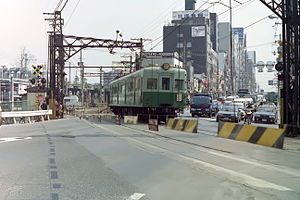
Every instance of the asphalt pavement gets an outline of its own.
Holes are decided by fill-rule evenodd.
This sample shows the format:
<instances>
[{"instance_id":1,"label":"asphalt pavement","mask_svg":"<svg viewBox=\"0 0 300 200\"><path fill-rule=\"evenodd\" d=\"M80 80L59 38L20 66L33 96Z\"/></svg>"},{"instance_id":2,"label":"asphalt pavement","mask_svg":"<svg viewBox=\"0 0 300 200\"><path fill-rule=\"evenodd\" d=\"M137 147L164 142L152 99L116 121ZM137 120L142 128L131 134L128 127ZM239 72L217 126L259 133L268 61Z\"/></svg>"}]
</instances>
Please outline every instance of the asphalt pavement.
<instances>
[{"instance_id":1,"label":"asphalt pavement","mask_svg":"<svg viewBox=\"0 0 300 200\"><path fill-rule=\"evenodd\" d=\"M194 134L168 130L161 127L158 133L147 130L146 125L119 126L107 123L100 123L72 118L31 124L4 126L0 127L0 200L47 200L71 199L75 200L122 199L126 200L135 199L179 199L243 200L266 199L300 199L300 156L299 151L282 150L246 143L219 138L205 134Z\"/></svg>"}]
</instances>

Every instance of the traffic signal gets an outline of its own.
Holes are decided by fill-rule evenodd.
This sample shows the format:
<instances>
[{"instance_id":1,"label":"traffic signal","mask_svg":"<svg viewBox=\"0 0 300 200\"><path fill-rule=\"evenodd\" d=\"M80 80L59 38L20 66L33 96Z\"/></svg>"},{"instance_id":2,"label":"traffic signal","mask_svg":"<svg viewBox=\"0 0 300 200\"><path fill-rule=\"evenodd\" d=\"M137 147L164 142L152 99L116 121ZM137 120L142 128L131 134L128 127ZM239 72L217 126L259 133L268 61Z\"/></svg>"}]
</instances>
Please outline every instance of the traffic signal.
<instances>
[{"instance_id":1,"label":"traffic signal","mask_svg":"<svg viewBox=\"0 0 300 200\"><path fill-rule=\"evenodd\" d=\"M282 71L284 67L282 62L279 62L275 64L275 69L278 71Z\"/></svg>"},{"instance_id":2,"label":"traffic signal","mask_svg":"<svg viewBox=\"0 0 300 200\"><path fill-rule=\"evenodd\" d=\"M31 84L33 84L34 86L35 82L35 79L33 78L29 80Z\"/></svg>"},{"instance_id":3,"label":"traffic signal","mask_svg":"<svg viewBox=\"0 0 300 200\"><path fill-rule=\"evenodd\" d=\"M46 80L47 79L43 78L42 77L41 82L43 85L46 84Z\"/></svg>"}]
</instances>

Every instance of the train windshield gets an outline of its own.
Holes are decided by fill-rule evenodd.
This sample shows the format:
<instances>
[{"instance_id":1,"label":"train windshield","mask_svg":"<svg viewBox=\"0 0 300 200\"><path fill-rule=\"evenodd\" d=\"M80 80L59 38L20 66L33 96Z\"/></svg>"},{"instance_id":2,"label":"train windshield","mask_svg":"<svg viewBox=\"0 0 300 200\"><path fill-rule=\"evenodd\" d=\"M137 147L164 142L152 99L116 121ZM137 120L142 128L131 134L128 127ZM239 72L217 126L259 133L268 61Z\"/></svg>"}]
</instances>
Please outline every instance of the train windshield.
<instances>
[{"instance_id":1,"label":"train windshield","mask_svg":"<svg viewBox=\"0 0 300 200\"><path fill-rule=\"evenodd\" d=\"M209 104L210 102L210 97L206 96L194 96L193 98L192 96L191 103L192 104Z\"/></svg>"}]
</instances>

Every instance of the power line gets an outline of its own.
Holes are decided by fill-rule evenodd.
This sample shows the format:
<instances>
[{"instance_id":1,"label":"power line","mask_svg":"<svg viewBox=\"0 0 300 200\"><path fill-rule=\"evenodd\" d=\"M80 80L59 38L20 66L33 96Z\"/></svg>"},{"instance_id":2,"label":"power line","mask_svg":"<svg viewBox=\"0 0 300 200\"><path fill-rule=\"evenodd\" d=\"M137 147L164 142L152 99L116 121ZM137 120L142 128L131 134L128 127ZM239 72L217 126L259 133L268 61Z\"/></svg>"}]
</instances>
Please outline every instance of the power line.
<instances>
[{"instance_id":1,"label":"power line","mask_svg":"<svg viewBox=\"0 0 300 200\"><path fill-rule=\"evenodd\" d=\"M179 5L178 3L179 1L177 0L175 0L173 1L171 6L169 6L169 8L160 14L156 19L152 20L153 21L142 29L146 30L142 32L141 35L145 35L143 34L148 32L149 29L150 31L152 28L152 27L156 26L159 22L161 18L165 18L168 14L169 15L170 10L172 10ZM177 4L174 3L177 2Z\"/></svg>"},{"instance_id":2,"label":"power line","mask_svg":"<svg viewBox=\"0 0 300 200\"><path fill-rule=\"evenodd\" d=\"M241 9L248 5L249 5L253 2L255 1L253 0L249 0L245 2L244 2L241 4L239 4L233 7L233 9L236 8ZM181 24L176 27L175 30L174 30L171 32L164 38L151 48L153 51L153 48L157 47L161 42L176 30L177 30L177 28L183 24L184 24L185 21L189 19L187 18L182 22L181 23ZM193 14L206 4L210 2L208 1L203 1L203 0L201 1L205 3L203 4L199 7L199 8L195 10ZM164 36L161 36L157 38L152 41L152 43L162 38ZM230 10L230 9L227 10L218 15L219 16L223 14L224 14ZM213 5L206 8L206 10L210 8L215 5ZM245 5L242 7L240 6Z\"/></svg>"},{"instance_id":3,"label":"power line","mask_svg":"<svg viewBox=\"0 0 300 200\"><path fill-rule=\"evenodd\" d=\"M68 0L66 0L65 3L60 11L62 12L68 2Z\"/></svg>"},{"instance_id":4,"label":"power line","mask_svg":"<svg viewBox=\"0 0 300 200\"><path fill-rule=\"evenodd\" d=\"M239 4L233 7L232 9L233 9L237 8L235 12L234 11L233 15L236 14L237 11L242 9L243 8L244 8L254 2L256 0L249 0L245 2L244 2L241 4ZM229 9L226 10L221 13L217 15L220 16L228 12L229 11L231 10ZM228 18L227 17L227 16L223 18L222 19Z\"/></svg>"},{"instance_id":5,"label":"power line","mask_svg":"<svg viewBox=\"0 0 300 200\"><path fill-rule=\"evenodd\" d=\"M71 19L77 8L81 0L78 0L77 4L75 5L74 9L73 9L71 14L65 25L65 27L66 27Z\"/></svg>"},{"instance_id":6,"label":"power line","mask_svg":"<svg viewBox=\"0 0 300 200\"><path fill-rule=\"evenodd\" d=\"M244 30L262 21L265 19L266 19L271 15L267 15L267 16L260 19L254 22L249 25L248 24L245 28L244 26ZM227 35L220 38L217 39L219 40L224 39L230 36L230 34Z\"/></svg>"},{"instance_id":7,"label":"power line","mask_svg":"<svg viewBox=\"0 0 300 200\"><path fill-rule=\"evenodd\" d=\"M160 44L164 39L168 37L179 28L188 20L190 19L188 18L184 18L180 24L175 27L175 29L168 33L165 37L161 36L153 41L160 39L161 38L163 39L161 40L155 45L150 49L152 50ZM192 14L194 14L205 5L210 2L208 1L207 1L204 3L199 7L195 10L194 11ZM211 7L214 5L209 6L208 8L204 9L207 10Z\"/></svg>"},{"instance_id":8,"label":"power line","mask_svg":"<svg viewBox=\"0 0 300 200\"><path fill-rule=\"evenodd\" d=\"M58 9L61 5L63 1L64 0L60 0L55 9L55 11L58 11Z\"/></svg>"}]
</instances>

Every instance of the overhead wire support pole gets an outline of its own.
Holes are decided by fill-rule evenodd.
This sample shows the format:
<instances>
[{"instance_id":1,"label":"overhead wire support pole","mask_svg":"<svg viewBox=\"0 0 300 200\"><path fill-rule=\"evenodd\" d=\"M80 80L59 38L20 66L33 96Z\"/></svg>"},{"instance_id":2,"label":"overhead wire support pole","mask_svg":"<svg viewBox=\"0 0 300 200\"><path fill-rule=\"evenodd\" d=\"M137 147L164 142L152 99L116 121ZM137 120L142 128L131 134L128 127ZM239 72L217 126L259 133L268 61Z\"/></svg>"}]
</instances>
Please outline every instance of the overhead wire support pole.
<instances>
[{"instance_id":1,"label":"overhead wire support pole","mask_svg":"<svg viewBox=\"0 0 300 200\"><path fill-rule=\"evenodd\" d=\"M64 104L63 100L66 92L65 89L65 80L64 78L66 74L64 71L65 69L65 62L82 50L88 48L107 48L112 55L115 48L124 48L129 49L132 51L136 48L143 48L142 42L136 42L120 40L115 40L105 39L101 39L89 37L83 37L63 35L62 29L64 24L64 21L61 16L61 12L65 7L68 0L63 4L63 0L61 0L58 5L54 13L43 13L50 16L50 17L45 20L48 21L50 26L52 30L47 33L49 33L48 56L48 62L50 70L50 101L49 99L50 107L53 112L52 118L59 117L63 117L63 113L61 113L61 116L56 115L56 102L60 105ZM62 4L63 6L60 11L59 8Z\"/></svg>"},{"instance_id":2,"label":"overhead wire support pole","mask_svg":"<svg viewBox=\"0 0 300 200\"><path fill-rule=\"evenodd\" d=\"M230 64L231 78L231 82L232 86L231 89L233 97L235 95L234 82L233 65L233 37L232 33L233 35L232 28L232 0L229 0L230 17Z\"/></svg>"},{"instance_id":3,"label":"overhead wire support pole","mask_svg":"<svg viewBox=\"0 0 300 200\"><path fill-rule=\"evenodd\" d=\"M289 126L289 130L287 135L291 136L295 136L300 135L300 96L299 92L300 88L300 71L299 55L300 41L299 35L300 25L300 14L299 12L300 0L259 0L266 6L279 17L282 19L283 48L283 59L282 63L283 67L283 89L281 93L283 97L283 123Z\"/></svg>"},{"instance_id":4,"label":"overhead wire support pole","mask_svg":"<svg viewBox=\"0 0 300 200\"><path fill-rule=\"evenodd\" d=\"M136 69L137 70L141 69L142 65L142 55L144 51L144 42L149 41L153 41L150 39L145 39L141 38L137 39L133 38L135 39L130 39L134 41L139 41L140 45L141 43L140 50L140 55L139 60L137 64Z\"/></svg>"}]
</instances>

